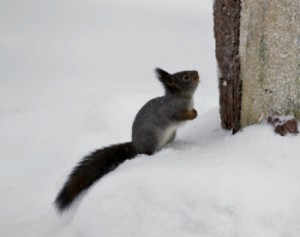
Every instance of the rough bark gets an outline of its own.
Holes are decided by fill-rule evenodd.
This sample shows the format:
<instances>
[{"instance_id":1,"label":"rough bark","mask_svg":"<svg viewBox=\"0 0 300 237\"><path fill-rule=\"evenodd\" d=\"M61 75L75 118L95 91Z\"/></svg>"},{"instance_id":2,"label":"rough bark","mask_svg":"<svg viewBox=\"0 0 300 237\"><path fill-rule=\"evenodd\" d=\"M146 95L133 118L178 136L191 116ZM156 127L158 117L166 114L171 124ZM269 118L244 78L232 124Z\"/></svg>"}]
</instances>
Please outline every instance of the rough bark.
<instances>
[{"instance_id":1,"label":"rough bark","mask_svg":"<svg viewBox=\"0 0 300 237\"><path fill-rule=\"evenodd\" d=\"M239 47L240 25L240 0L216 0L214 6L214 29L216 44L216 56L218 65L219 73L220 110L220 114L223 128L228 129L233 129L234 133L240 129L241 92L240 68Z\"/></svg>"},{"instance_id":2,"label":"rough bark","mask_svg":"<svg viewBox=\"0 0 300 237\"><path fill-rule=\"evenodd\" d=\"M261 0L257 1L249 0L242 0L242 4L240 34L241 76L243 83L241 121L241 126L244 127L250 124L258 123L262 120L266 119L271 115L292 115L300 119L300 0Z\"/></svg>"},{"instance_id":3,"label":"rough bark","mask_svg":"<svg viewBox=\"0 0 300 237\"><path fill-rule=\"evenodd\" d=\"M232 129L234 133L245 126L261 122L271 116L293 116L300 120L300 0L215 0L214 7L214 29L216 44L216 55L219 72L220 110L220 114L223 128Z\"/></svg>"}]
</instances>

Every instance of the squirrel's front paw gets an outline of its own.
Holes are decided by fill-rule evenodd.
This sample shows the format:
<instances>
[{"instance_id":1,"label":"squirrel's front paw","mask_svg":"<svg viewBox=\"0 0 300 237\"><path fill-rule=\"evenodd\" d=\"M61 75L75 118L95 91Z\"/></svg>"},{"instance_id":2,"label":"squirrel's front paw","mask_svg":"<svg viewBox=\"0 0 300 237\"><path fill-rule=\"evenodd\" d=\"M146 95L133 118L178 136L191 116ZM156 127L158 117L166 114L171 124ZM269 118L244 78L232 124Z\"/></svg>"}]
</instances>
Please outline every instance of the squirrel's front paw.
<instances>
[{"instance_id":1,"label":"squirrel's front paw","mask_svg":"<svg viewBox=\"0 0 300 237\"><path fill-rule=\"evenodd\" d=\"M194 108L191 112L192 114L191 118L192 120L196 118L197 116L197 112Z\"/></svg>"},{"instance_id":2,"label":"squirrel's front paw","mask_svg":"<svg viewBox=\"0 0 300 237\"><path fill-rule=\"evenodd\" d=\"M192 120L196 118L197 116L197 111L194 109L190 110L185 111L184 116L185 119L188 120Z\"/></svg>"}]
</instances>

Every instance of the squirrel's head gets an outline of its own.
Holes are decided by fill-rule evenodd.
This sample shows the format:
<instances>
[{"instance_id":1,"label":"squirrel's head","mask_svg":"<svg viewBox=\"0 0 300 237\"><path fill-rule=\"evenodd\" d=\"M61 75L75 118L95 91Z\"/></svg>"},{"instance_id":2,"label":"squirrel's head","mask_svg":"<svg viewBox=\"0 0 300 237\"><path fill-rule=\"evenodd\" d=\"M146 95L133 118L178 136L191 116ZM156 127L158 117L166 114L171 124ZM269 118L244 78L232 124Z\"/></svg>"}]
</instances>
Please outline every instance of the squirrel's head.
<instances>
[{"instance_id":1,"label":"squirrel's head","mask_svg":"<svg viewBox=\"0 0 300 237\"><path fill-rule=\"evenodd\" d=\"M199 75L197 71L183 71L172 74L169 73L159 68L156 68L156 74L158 78L162 83L165 88L167 94L168 93L181 95L188 96L192 96L194 93L200 81L200 79Z\"/></svg>"}]
</instances>

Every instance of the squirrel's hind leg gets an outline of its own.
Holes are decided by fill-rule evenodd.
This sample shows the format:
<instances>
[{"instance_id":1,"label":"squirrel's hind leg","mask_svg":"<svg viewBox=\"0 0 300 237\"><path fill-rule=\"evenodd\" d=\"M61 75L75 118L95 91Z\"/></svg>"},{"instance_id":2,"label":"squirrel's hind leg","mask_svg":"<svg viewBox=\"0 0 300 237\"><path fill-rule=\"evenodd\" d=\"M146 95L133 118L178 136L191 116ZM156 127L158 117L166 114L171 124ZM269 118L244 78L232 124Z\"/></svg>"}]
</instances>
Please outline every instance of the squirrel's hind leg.
<instances>
[{"instance_id":1,"label":"squirrel's hind leg","mask_svg":"<svg viewBox=\"0 0 300 237\"><path fill-rule=\"evenodd\" d=\"M159 148L159 142L156 136L151 132L143 132L143 134L139 134L139 136L136 136L134 140L133 138L133 144L139 154L144 154L151 155L156 152Z\"/></svg>"}]
</instances>

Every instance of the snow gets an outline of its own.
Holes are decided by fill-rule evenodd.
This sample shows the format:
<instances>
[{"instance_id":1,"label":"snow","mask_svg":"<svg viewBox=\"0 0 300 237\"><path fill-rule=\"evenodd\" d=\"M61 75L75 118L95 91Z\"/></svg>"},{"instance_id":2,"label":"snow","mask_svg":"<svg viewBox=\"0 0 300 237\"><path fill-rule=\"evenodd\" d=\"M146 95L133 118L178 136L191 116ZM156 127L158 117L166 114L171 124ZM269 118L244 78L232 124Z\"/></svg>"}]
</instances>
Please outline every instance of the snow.
<instances>
[{"instance_id":1,"label":"snow","mask_svg":"<svg viewBox=\"0 0 300 237\"><path fill-rule=\"evenodd\" d=\"M212 1L172 1L164 0L142 1L132 0L124 2L117 0L78 0L72 1L2 0L0 4L1 53L0 88L0 192L0 236L76 237L81 236L125 237L130 236L151 237L155 236L190 237L196 236L213 237L221 236L232 237L291 237L298 236L300 229L300 182L299 136L282 137L274 134L273 127L265 123L247 128L234 136L220 128L218 109L218 94L212 20ZM172 72L188 69L198 69L202 81L196 92L195 107L198 112L198 118L179 129L176 140L160 152L152 156L141 155L125 163L102 179L65 215L59 216L55 211L52 204L57 193L73 166L87 153L103 146L129 140L132 121L137 111L146 101L163 93L161 86L155 77L153 69L157 66Z\"/></svg>"}]
</instances>

